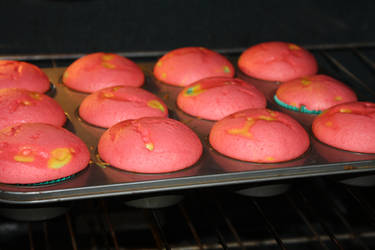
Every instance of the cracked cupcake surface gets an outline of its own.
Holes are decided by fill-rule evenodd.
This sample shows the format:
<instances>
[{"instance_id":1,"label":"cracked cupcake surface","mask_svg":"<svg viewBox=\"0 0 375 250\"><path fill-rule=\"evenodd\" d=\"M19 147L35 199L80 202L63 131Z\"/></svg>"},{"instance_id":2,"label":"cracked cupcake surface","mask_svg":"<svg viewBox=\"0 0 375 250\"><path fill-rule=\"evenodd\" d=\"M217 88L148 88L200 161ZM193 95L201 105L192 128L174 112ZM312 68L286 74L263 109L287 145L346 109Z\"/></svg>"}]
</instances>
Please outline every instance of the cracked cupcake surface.
<instances>
[{"instance_id":1,"label":"cracked cupcake surface","mask_svg":"<svg viewBox=\"0 0 375 250\"><path fill-rule=\"evenodd\" d=\"M326 75L314 75L299 78L289 81L281 83L276 92L274 99L279 105L285 108L296 111L313 114L319 114L324 110L338 104L357 101L356 93L343 83L333 78Z\"/></svg>"},{"instance_id":2,"label":"cracked cupcake surface","mask_svg":"<svg viewBox=\"0 0 375 250\"><path fill-rule=\"evenodd\" d=\"M124 57L111 53L98 52L96 53L89 54L78 59L69 66L64 73L62 79L64 84L70 88L82 92L91 93L104 88L115 86L126 86L139 87L143 85L144 81L144 75L141 69L132 61Z\"/></svg>"},{"instance_id":3,"label":"cracked cupcake surface","mask_svg":"<svg viewBox=\"0 0 375 250\"><path fill-rule=\"evenodd\" d=\"M159 80L170 85L181 86L186 86L203 78L219 76L226 77L233 77L235 73L234 67L225 57L214 51L201 47L186 47L173 50L161 57L155 65L153 72L155 77Z\"/></svg>"},{"instance_id":4,"label":"cracked cupcake surface","mask_svg":"<svg viewBox=\"0 0 375 250\"><path fill-rule=\"evenodd\" d=\"M240 79L236 79L227 77L214 77L202 79L184 88L177 97L177 104L180 109L193 116L209 120L218 120L238 111L251 108L265 108L266 102L264 95L251 84Z\"/></svg>"},{"instance_id":5,"label":"cracked cupcake surface","mask_svg":"<svg viewBox=\"0 0 375 250\"><path fill-rule=\"evenodd\" d=\"M168 117L168 111L167 107L161 99L155 95L141 88L120 86L116 86L114 87L106 88L93 93L85 98L82 102L79 109L79 114L82 119L91 124L101 127L107 128L119 122L130 119L136 119L144 117Z\"/></svg>"},{"instance_id":6,"label":"cracked cupcake surface","mask_svg":"<svg viewBox=\"0 0 375 250\"><path fill-rule=\"evenodd\" d=\"M25 123L16 125L0 130L0 160L3 164L0 164L0 183L17 184L27 184L40 183L64 178L72 175L82 170L87 167L89 160L89 152L82 140L72 133L63 128L41 123Z\"/></svg>"},{"instance_id":7,"label":"cracked cupcake surface","mask_svg":"<svg viewBox=\"0 0 375 250\"><path fill-rule=\"evenodd\" d=\"M46 123L58 126L63 126L66 121L66 117L62 108L55 100L48 96L41 93L31 91L23 89L9 88L4 89L0 89L0 129L1 129L14 124L30 122L37 122Z\"/></svg>"},{"instance_id":8,"label":"cracked cupcake surface","mask_svg":"<svg viewBox=\"0 0 375 250\"><path fill-rule=\"evenodd\" d=\"M50 86L49 80L46 74L38 67L32 64L24 62L18 61L4 60L0 60L0 89L7 88L19 88L26 89L32 91L43 93L49 90Z\"/></svg>"},{"instance_id":9,"label":"cracked cupcake surface","mask_svg":"<svg viewBox=\"0 0 375 250\"><path fill-rule=\"evenodd\" d=\"M268 81L288 81L300 77L316 74L318 67L316 60L312 54L299 46L292 43L280 42L265 42L253 46L244 51L241 55L238 61L238 66L243 73L255 78Z\"/></svg>"},{"instance_id":10,"label":"cracked cupcake surface","mask_svg":"<svg viewBox=\"0 0 375 250\"><path fill-rule=\"evenodd\" d=\"M162 173L171 172L183 169L193 165L199 160L203 150L202 145L198 137L192 130L182 123L172 119L151 117L149 118L143 118L135 120L129 120L118 123L107 130L100 139L98 146L98 151L102 160L117 168L133 172L146 173Z\"/></svg>"},{"instance_id":11,"label":"cracked cupcake surface","mask_svg":"<svg viewBox=\"0 0 375 250\"><path fill-rule=\"evenodd\" d=\"M265 163L279 162L291 160L296 158L303 154L308 148L310 143L308 134L298 122L285 114L267 109L248 109L236 113L226 117L215 124L210 132L209 139L211 146L217 151L229 157L240 160L252 162Z\"/></svg>"},{"instance_id":12,"label":"cracked cupcake surface","mask_svg":"<svg viewBox=\"0 0 375 250\"><path fill-rule=\"evenodd\" d=\"M375 103L365 102L353 102L349 103L345 103L334 106L326 110L314 119L312 126L312 130L317 139L331 146L348 151L366 153L375 153Z\"/></svg>"}]
</instances>

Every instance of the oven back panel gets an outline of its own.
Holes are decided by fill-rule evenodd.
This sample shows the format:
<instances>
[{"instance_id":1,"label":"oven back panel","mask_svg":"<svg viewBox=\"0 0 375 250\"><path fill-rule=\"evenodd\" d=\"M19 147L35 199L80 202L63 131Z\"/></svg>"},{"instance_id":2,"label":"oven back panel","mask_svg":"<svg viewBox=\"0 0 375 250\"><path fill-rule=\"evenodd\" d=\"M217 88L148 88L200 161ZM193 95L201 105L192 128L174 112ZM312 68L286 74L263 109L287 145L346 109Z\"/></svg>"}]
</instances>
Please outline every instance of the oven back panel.
<instances>
[{"instance_id":1,"label":"oven back panel","mask_svg":"<svg viewBox=\"0 0 375 250\"><path fill-rule=\"evenodd\" d=\"M0 27L1 33L0 54L85 53L96 51L118 52L151 51L162 51L187 46L205 46L213 49L232 48L245 48L256 43L272 40L290 41L299 44L322 44L351 43L375 41L375 22L373 16L375 5L374 1L342 1L338 0L328 1L323 0L289 1L270 0L265 2L261 0L247 1L228 1L222 0L214 1L186 0L182 1L166 0L143 0L133 1L111 0L19 0L15 1L0 1Z\"/></svg>"}]
</instances>

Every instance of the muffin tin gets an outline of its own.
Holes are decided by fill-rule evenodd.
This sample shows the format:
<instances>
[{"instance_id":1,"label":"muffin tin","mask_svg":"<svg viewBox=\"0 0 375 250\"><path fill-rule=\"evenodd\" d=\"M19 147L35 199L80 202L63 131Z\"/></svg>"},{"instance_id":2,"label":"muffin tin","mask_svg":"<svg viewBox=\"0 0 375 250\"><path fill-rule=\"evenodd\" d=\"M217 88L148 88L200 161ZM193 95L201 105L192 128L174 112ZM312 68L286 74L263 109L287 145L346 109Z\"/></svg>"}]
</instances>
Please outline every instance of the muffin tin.
<instances>
[{"instance_id":1,"label":"muffin tin","mask_svg":"<svg viewBox=\"0 0 375 250\"><path fill-rule=\"evenodd\" d=\"M208 140L208 133L214 122L195 118L178 109L175 104L176 98L182 88L164 84L154 79L152 75L152 70L155 62L143 62L139 64L146 76L146 81L143 87L161 97L167 105L170 113L170 117L181 121L194 130L200 138L204 146L204 151L200 160L193 166L181 171L164 174L140 174L123 171L112 167L101 161L97 154L97 142L105 129L95 127L81 120L77 112L80 103L88 94L73 91L62 84L61 77L65 69L60 67L43 69L49 77L55 89L51 93L64 109L69 120L66 127L80 137L87 144L91 154L91 162L87 169L70 179L59 183L36 186L23 186L0 184L0 201L13 204L33 204L111 196L152 193L202 187L221 186L235 184L258 183L306 177L368 172L375 170L375 154L360 154L335 149L316 140L311 133L310 126L315 116L287 110L276 105L272 98L279 84L250 78L239 72L237 76L253 84L265 94L268 102L267 107L289 114L300 122L310 134L311 144L310 149L300 158L288 162L267 164L250 163L231 159L220 154L210 147Z\"/></svg>"}]
</instances>

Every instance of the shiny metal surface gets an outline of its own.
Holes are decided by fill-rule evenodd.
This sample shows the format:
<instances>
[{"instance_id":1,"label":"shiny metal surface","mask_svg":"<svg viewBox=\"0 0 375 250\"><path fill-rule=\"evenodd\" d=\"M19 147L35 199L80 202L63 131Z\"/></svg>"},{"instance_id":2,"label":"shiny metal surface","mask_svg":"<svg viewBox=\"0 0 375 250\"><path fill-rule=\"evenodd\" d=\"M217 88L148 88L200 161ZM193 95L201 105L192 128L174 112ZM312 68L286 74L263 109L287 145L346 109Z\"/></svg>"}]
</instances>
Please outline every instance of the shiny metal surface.
<instances>
[{"instance_id":1,"label":"shiny metal surface","mask_svg":"<svg viewBox=\"0 0 375 250\"><path fill-rule=\"evenodd\" d=\"M122 171L103 164L97 160L96 147L99 138L105 130L100 128L94 127L80 120L76 113L81 101L87 94L75 92L65 87L60 81L65 68L61 67L44 68L55 88L54 97L63 107L70 121L66 126L84 140L91 152L92 162L87 169L70 180L55 184L30 187L0 184L0 202L19 204L45 203L78 199L147 193L202 187L217 186L245 183L250 183L307 177L339 174L362 173L375 170L375 154L359 154L338 150L321 143L311 136L311 148L301 157L292 161L275 164L262 164L250 163L234 160L219 154L209 146L207 138L212 122L194 118L177 109L175 103L175 99L181 88L166 85L154 80L152 76L152 69L155 61L139 63L146 76L146 84L142 87L153 92L164 100L170 111L170 117L180 120L197 132L204 146L204 152L199 162L190 168L177 172L165 174L139 174ZM266 82L255 80L238 73L238 77L255 84L257 88L264 92L268 100L268 108L279 110L291 115L302 123L311 135L310 127L314 116L301 114L279 108L273 101L272 97L277 87L277 83Z\"/></svg>"}]
</instances>

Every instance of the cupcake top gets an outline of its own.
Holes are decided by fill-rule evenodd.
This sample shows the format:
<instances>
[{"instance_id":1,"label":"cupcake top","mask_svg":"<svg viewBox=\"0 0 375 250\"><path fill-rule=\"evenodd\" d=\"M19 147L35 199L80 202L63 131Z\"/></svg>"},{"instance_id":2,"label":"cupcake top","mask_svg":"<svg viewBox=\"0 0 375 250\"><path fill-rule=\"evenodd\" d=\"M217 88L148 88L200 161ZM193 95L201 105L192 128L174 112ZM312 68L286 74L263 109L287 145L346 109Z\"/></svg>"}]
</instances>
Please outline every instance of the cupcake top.
<instances>
[{"instance_id":1,"label":"cupcake top","mask_svg":"<svg viewBox=\"0 0 375 250\"><path fill-rule=\"evenodd\" d=\"M79 108L79 114L82 119L91 124L101 127L107 128L121 121L131 119L136 119L144 117L168 117L168 111L167 107L161 99L155 95L147 91L140 88L123 86L116 86L103 89L93 93L85 98L82 102Z\"/></svg>"},{"instance_id":2,"label":"cupcake top","mask_svg":"<svg viewBox=\"0 0 375 250\"><path fill-rule=\"evenodd\" d=\"M0 183L17 184L26 184L39 183L59 179L70 176L82 170L88 165L89 159L89 152L85 144L75 135L63 128L41 123L25 123L16 125L0 130L0 160L3 164L0 164Z\"/></svg>"},{"instance_id":3,"label":"cupcake top","mask_svg":"<svg viewBox=\"0 0 375 250\"><path fill-rule=\"evenodd\" d=\"M98 52L100 53L95 53L84 56L78 59L67 68L63 76L63 83L70 88L78 91L90 93L108 87L121 85L122 86L127 86L140 87L144 82L144 75L142 71L135 63L128 59L112 53L106 53Z\"/></svg>"},{"instance_id":4,"label":"cupcake top","mask_svg":"<svg viewBox=\"0 0 375 250\"><path fill-rule=\"evenodd\" d=\"M190 115L210 120L219 120L230 114L246 109L253 108L266 108L266 100L263 94L251 84L240 79L236 79L227 77L213 77L202 79L184 88L178 96L177 101L178 107Z\"/></svg>"},{"instance_id":5,"label":"cupcake top","mask_svg":"<svg viewBox=\"0 0 375 250\"><path fill-rule=\"evenodd\" d=\"M46 123L58 126L63 126L66 121L66 117L62 108L54 99L44 94L23 89L9 88L4 89L0 89L0 129L14 124L32 122Z\"/></svg>"},{"instance_id":6,"label":"cupcake top","mask_svg":"<svg viewBox=\"0 0 375 250\"><path fill-rule=\"evenodd\" d=\"M204 78L218 76L233 77L235 73L233 65L225 57L214 51L201 47L186 47L184 48L180 48L169 52L158 60L154 68L154 76L159 80L165 83L177 86L186 86L194 82Z\"/></svg>"},{"instance_id":7,"label":"cupcake top","mask_svg":"<svg viewBox=\"0 0 375 250\"><path fill-rule=\"evenodd\" d=\"M275 97L275 101L280 105L288 109L314 114L318 114L328 108L341 103L358 101L357 100L356 94L347 86L343 83L331 77L324 75L314 75L300 78L282 83L277 90Z\"/></svg>"},{"instance_id":8,"label":"cupcake top","mask_svg":"<svg viewBox=\"0 0 375 250\"><path fill-rule=\"evenodd\" d=\"M238 66L242 72L252 77L263 80L272 81L289 81L294 79L300 77L316 74L318 68L317 63L313 55L306 50L292 43L280 42L265 42L253 46L244 51L241 55L238 61Z\"/></svg>"},{"instance_id":9,"label":"cupcake top","mask_svg":"<svg viewBox=\"0 0 375 250\"><path fill-rule=\"evenodd\" d=\"M247 109L228 116L215 124L210 132L209 139L211 146L217 151L229 157L240 160L252 162L263 163L281 162L291 160L296 158L303 154L309 147L309 137L307 133L299 123L290 117L282 113L266 109Z\"/></svg>"},{"instance_id":10,"label":"cupcake top","mask_svg":"<svg viewBox=\"0 0 375 250\"><path fill-rule=\"evenodd\" d=\"M101 158L108 163L117 168L129 171L143 173L162 173L176 171L190 166L197 162L202 153L202 145L198 137L192 130L182 123L172 119L166 118L143 118L135 120L127 120L114 125L105 132L100 139L98 146L98 151Z\"/></svg>"},{"instance_id":11,"label":"cupcake top","mask_svg":"<svg viewBox=\"0 0 375 250\"><path fill-rule=\"evenodd\" d=\"M330 108L325 111L315 119L312 126L312 130L317 139L331 146L341 149L349 151L365 153L375 153L375 103L365 102L354 102L350 103L346 103L337 105Z\"/></svg>"},{"instance_id":12,"label":"cupcake top","mask_svg":"<svg viewBox=\"0 0 375 250\"><path fill-rule=\"evenodd\" d=\"M43 93L49 90L50 86L49 80L47 76L41 69L34 65L29 63L18 61L0 60L0 89L5 88L19 88L26 89L32 91Z\"/></svg>"}]
</instances>

